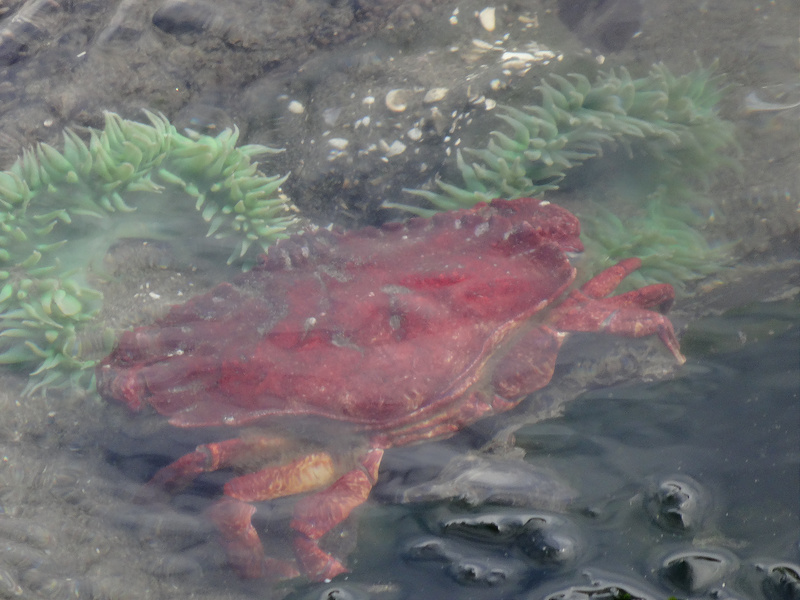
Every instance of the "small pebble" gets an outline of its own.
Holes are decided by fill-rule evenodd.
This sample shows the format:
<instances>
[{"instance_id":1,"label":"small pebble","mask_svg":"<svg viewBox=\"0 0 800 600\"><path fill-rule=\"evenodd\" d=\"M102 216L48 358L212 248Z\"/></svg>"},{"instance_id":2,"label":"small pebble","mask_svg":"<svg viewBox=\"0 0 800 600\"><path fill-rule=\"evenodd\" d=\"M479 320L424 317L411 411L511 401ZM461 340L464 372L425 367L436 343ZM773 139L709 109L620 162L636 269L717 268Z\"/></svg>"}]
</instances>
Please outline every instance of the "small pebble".
<instances>
[{"instance_id":1,"label":"small pebble","mask_svg":"<svg viewBox=\"0 0 800 600\"><path fill-rule=\"evenodd\" d=\"M481 24L484 29L490 32L495 30L496 24L496 11L495 7L486 7L478 13L478 17Z\"/></svg>"},{"instance_id":2,"label":"small pebble","mask_svg":"<svg viewBox=\"0 0 800 600\"><path fill-rule=\"evenodd\" d=\"M338 150L345 150L349 144L349 140L344 138L340 138L336 137L337 138L330 138L327 143L334 148Z\"/></svg>"},{"instance_id":3,"label":"small pebble","mask_svg":"<svg viewBox=\"0 0 800 600\"><path fill-rule=\"evenodd\" d=\"M431 103L439 101L443 99L449 91L448 88L439 87L430 89L425 95L423 99L424 103Z\"/></svg>"}]
</instances>

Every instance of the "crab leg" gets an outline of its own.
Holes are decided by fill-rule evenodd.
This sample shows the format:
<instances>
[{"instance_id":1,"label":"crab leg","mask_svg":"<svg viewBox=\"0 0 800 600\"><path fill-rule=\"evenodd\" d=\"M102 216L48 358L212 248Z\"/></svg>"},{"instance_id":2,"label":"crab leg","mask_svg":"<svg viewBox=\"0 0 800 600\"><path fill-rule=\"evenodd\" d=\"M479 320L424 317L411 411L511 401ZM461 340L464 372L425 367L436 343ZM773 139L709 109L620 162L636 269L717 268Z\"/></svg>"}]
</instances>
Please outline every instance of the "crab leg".
<instances>
[{"instance_id":1,"label":"crab leg","mask_svg":"<svg viewBox=\"0 0 800 600\"><path fill-rule=\"evenodd\" d=\"M244 460L251 462L261 460L265 461L290 444L287 439L270 436L254 436L248 440L238 438L198 446L194 452L185 455L159 470L146 484L145 489L149 491L162 490L171 494L178 492L190 484L198 474L212 472L225 467L236 466Z\"/></svg>"},{"instance_id":2,"label":"crab leg","mask_svg":"<svg viewBox=\"0 0 800 600\"><path fill-rule=\"evenodd\" d=\"M290 495L312 491L329 484L334 478L334 466L331 457L325 453L313 453L281 466L269 467L232 479L224 487L225 497L210 508L209 514L218 529L231 566L242 576L248 578L268 577L273 578L287 578L297 576L298 572L292 564L265 556L263 545L251 521L256 509L250 502L267 500Z\"/></svg>"},{"instance_id":3,"label":"crab leg","mask_svg":"<svg viewBox=\"0 0 800 600\"><path fill-rule=\"evenodd\" d=\"M318 489L332 482L335 468L331 457L326 453L319 452L310 454L283 465L265 468L253 473L246 474L235 478L227 482L224 487L224 492L226 496L249 502L268 500L311 491Z\"/></svg>"},{"instance_id":4,"label":"crab leg","mask_svg":"<svg viewBox=\"0 0 800 600\"><path fill-rule=\"evenodd\" d=\"M287 579L299 576L299 572L292 562L266 557L261 540L251 522L252 516L257 509L251 504L227 497L214 504L208 511L209 516L216 526L219 532L221 544L225 550L231 566L244 578L254 578Z\"/></svg>"},{"instance_id":5,"label":"crab leg","mask_svg":"<svg viewBox=\"0 0 800 600\"><path fill-rule=\"evenodd\" d=\"M622 261L598 274L578 290L573 291L563 303L553 310L550 320L559 331L588 332L601 331L628 337L641 337L656 334L682 365L686 360L679 350L679 344L670 321L662 315L646 309L657 306L665 310L670 307L674 298L673 287L663 284L654 284L610 298L603 297L612 292L626 276L641 266L641 259L631 258Z\"/></svg>"},{"instance_id":6,"label":"crab leg","mask_svg":"<svg viewBox=\"0 0 800 600\"><path fill-rule=\"evenodd\" d=\"M330 484L334 480L335 472L333 461L327 453L313 453L283 465L269 467L237 477L227 482L224 488L225 497L209 509L209 516L216 525L231 565L245 578L265 577L282 579L300 575L293 563L266 557L261 541L250 520L256 508L249 502L276 498L315 490ZM242 467L265 462L292 443L284 438L267 436L253 436L246 439L239 438L198 446L195 451L182 457L158 471L145 487L148 492L159 490L173 493L187 486L197 475L227 467Z\"/></svg>"},{"instance_id":7,"label":"crab leg","mask_svg":"<svg viewBox=\"0 0 800 600\"><path fill-rule=\"evenodd\" d=\"M296 576L298 572L292 564L266 557L262 543L251 521L256 508L248 502L266 500L315 490L329 484L334 476L334 467L330 456L324 453L317 453L303 457L285 465L267 468L235 478L225 485L225 497L210 509L209 514L219 531L231 564L241 576L249 578L263 577L284 578ZM347 570L342 563L319 547L318 540L334 527L347 518L352 511L366 500L376 480L383 450L373 449L366 454L357 468L346 473L327 488L304 498L296 504L291 527L299 533L295 543L295 553L305 573L313 580L331 579Z\"/></svg>"},{"instance_id":8,"label":"crab leg","mask_svg":"<svg viewBox=\"0 0 800 600\"><path fill-rule=\"evenodd\" d=\"M642 263L640 258L632 257L623 260L612 266L607 268L593 277L581 287L581 292L587 296L594 298L601 298L607 296L613 292L626 277L641 267Z\"/></svg>"},{"instance_id":9,"label":"crab leg","mask_svg":"<svg viewBox=\"0 0 800 600\"><path fill-rule=\"evenodd\" d=\"M302 499L296 504L291 525L299 534L295 542L295 553L304 572L313 580L328 580L347 571L346 567L337 559L320 548L318 544L319 539L348 517L352 510L366 501L378 477L378 471L383 454L383 450L375 448L367 452L362 458L358 467L346 473L328 488Z\"/></svg>"}]
</instances>

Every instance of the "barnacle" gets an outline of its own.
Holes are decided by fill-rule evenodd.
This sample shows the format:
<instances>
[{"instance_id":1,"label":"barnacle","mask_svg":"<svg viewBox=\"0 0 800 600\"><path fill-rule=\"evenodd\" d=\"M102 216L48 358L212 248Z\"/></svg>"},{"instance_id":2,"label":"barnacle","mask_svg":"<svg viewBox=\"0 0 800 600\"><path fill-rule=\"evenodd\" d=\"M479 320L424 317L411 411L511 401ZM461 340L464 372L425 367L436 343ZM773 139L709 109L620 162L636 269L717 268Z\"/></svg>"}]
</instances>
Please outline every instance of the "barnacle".
<instances>
[{"instance_id":1,"label":"barnacle","mask_svg":"<svg viewBox=\"0 0 800 600\"><path fill-rule=\"evenodd\" d=\"M148 235L193 236L197 225L187 224L187 216L197 214L196 224L207 227L207 236L219 240L232 251L228 263L247 261L251 254L288 235L298 222L295 209L279 189L287 176L265 176L252 157L279 152L261 145L236 146L239 131L227 129L215 137L197 134L181 135L163 115L145 112L151 124L130 121L108 112L103 130L91 130L87 144L75 131L65 130L63 152L44 143L25 151L9 170L0 173L0 364L16 365L32 371L25 393L32 393L76 381L89 386L95 353L102 350L92 339L113 339L94 322L102 304L102 294L87 282L87 270L98 249L98 240L144 230Z\"/></svg>"},{"instance_id":2,"label":"barnacle","mask_svg":"<svg viewBox=\"0 0 800 600\"><path fill-rule=\"evenodd\" d=\"M727 152L736 146L732 124L719 117L716 108L721 93L712 67L676 77L663 65L655 64L645 78L633 79L625 68L600 74L593 83L583 74L571 74L566 77L552 74L533 90L540 103L521 107L498 106L496 111L505 129L492 131L486 148L466 148L456 154L456 172L460 182L444 179L436 180L437 190L406 190L428 201L430 207L388 202L383 205L427 216L440 211L467 207L497 197L536 196L559 188L570 170L590 159L602 157L605 148L621 148L639 169L647 168L649 189L642 194L653 202L669 204L708 204L700 191L712 183L715 172L722 167L738 169L737 160ZM721 253L709 247L704 238L695 232L687 220L655 218L660 211L649 209L649 215L628 229L628 236L639 240L638 246L650 257L641 272L653 279L667 270L678 283L704 274L710 264L717 264ZM599 235L589 245L609 257L620 254L622 236ZM677 262L669 245L675 239L692 240L691 256ZM601 222L587 223L585 237L591 238Z\"/></svg>"}]
</instances>

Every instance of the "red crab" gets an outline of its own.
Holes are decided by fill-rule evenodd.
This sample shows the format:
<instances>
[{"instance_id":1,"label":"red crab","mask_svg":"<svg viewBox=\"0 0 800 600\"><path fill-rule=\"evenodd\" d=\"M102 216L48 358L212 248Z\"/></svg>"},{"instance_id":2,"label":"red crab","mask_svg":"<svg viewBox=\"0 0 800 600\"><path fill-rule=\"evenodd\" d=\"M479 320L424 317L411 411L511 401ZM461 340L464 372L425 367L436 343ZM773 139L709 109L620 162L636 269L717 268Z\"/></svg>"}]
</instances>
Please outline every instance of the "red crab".
<instances>
[{"instance_id":1,"label":"red crab","mask_svg":"<svg viewBox=\"0 0 800 600\"><path fill-rule=\"evenodd\" d=\"M310 231L276 244L253 270L173 309L156 324L122 334L117 349L97 367L98 390L104 397L121 401L138 412L146 403L177 427L237 427L234 439L205 444L160 470L149 484L170 491L186 485L199 473L232 467L238 474L224 485L224 496L209 509L233 567L244 577L305 575L318 581L346 572L346 567L320 545L321 538L368 498L385 448L446 436L487 415L508 410L550 381L558 352L568 331L600 331L631 337L658 335L679 362L684 362L670 320L650 308L668 309L674 299L673 287L662 283L608 298L624 277L641 265L636 257L621 261L560 300L576 275L565 253L582 250L577 217L550 202L525 198L509 201L499 199L470 209L350 232ZM293 507L293 559L268 558L251 520L255 502L304 493Z\"/></svg>"}]
</instances>

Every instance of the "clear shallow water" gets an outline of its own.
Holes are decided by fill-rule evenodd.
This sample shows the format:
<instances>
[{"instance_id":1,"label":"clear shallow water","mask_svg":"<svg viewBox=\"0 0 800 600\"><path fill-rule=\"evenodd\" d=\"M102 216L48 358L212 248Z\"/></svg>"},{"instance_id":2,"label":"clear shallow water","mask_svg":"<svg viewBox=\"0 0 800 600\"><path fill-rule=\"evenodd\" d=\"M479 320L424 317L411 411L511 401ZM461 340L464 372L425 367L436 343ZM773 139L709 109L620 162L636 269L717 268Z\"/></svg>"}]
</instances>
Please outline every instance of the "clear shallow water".
<instances>
[{"instance_id":1,"label":"clear shallow water","mask_svg":"<svg viewBox=\"0 0 800 600\"><path fill-rule=\"evenodd\" d=\"M341 535L342 551L353 571L329 584L246 582L231 574L204 513L228 476L219 472L164 503L134 504L132 500L153 469L193 446L192 434L157 426L134 426L121 411L51 403L51 416L40 426L34 404L14 411L21 434L13 438L4 422L0 526L2 579L9 597L52 598L173 598L177 597L335 599L457 599L612 598L611 589L625 590L638 598L734 598L764 600L797 598L797 582L788 575L800 563L800 464L799 411L800 310L796 300L755 304L692 324L683 338L689 361L669 380L597 389L566 404L564 416L520 427L514 441L551 491L553 478L571 489L567 507L547 506L533 495L513 506L453 499L405 505L396 501L398 489L434 479L452 457L469 454L519 418L513 413L490 419L446 441L388 451L375 494ZM256 521L272 553L286 549L290 503L260 503Z\"/></svg>"},{"instance_id":2,"label":"clear shallow water","mask_svg":"<svg viewBox=\"0 0 800 600\"><path fill-rule=\"evenodd\" d=\"M413 485L434 477L453 455L470 453L515 419L514 414L483 423L445 443L398 449L387 455L380 483L348 536L350 575L330 585L242 583L228 569L203 511L218 493L226 473L200 482L165 505L132 506L131 499L155 468L197 443L191 432L143 426L144 434L130 437L130 426L119 412L95 401L52 394L47 399L19 399L17 385L2 395L0 506L0 597L65 598L535 598L583 584L593 577L638 596L797 598L797 588L770 573L771 564L798 563L798 305L756 304L723 317L696 322L695 315L679 317L691 323L681 342L690 359L671 381L603 389L578 397L563 416L516 431L516 445L527 452L527 461L573 489L575 498L565 511L531 504L514 507L466 506L461 501L398 505L393 499L399 479ZM27 89L20 110L14 107L11 78L0 87L4 127L21 123L19 131L31 131L25 118L33 115L35 139L52 139L58 124L98 124L103 108L137 118L142 105L174 112L194 126L210 102L254 140L294 146L282 155L300 183L291 191L317 199L306 205L321 221L359 222L362 206L374 208L380 199L336 182L349 181L346 169L331 170L326 146L319 159L305 150L318 138L322 124L282 112L288 99L269 100L287 89L306 103L307 115L341 84L341 71L358 80L388 67L387 56L401 52L384 39L372 58L350 47L333 59L327 54L300 78L278 76L241 93L218 87L218 69L206 68L224 53L213 42L218 30L163 47L147 15L131 26L113 22L120 34L115 46L79 58L85 33L43 47L79 68L49 68L62 73L80 73L62 90L61 79L48 71L48 56L34 54L35 45L50 38L42 28L29 56L40 68L18 80ZM610 58L640 68L663 59L678 73L718 56L730 87L723 103L726 116L736 120L743 142L743 178L724 182L716 194L724 224L715 234L738 243L737 256L762 253L764 264L786 255L796 256L797 110L743 113L741 100L753 91L766 99L787 103L791 98L766 96L773 86L797 79L796 6L780 2L648 4L645 30L626 51ZM694 517L687 532L654 523L660 489L676 484L691 492L683 505L680 494L661 494L666 524L677 507ZM257 523L275 529L271 543L285 546L289 504L262 506ZM769 298L783 282L754 271L748 275L753 298ZM706 583L694 591L680 575L700 563L719 565L719 575L706 569L698 579ZM140 48L150 53L132 75L126 56ZM191 85L176 86L171 73L189 63ZM375 191L396 190L408 183L402 178L385 177ZM409 147L407 166L385 165L404 175L419 169ZM91 11L102 17L94 3L74 3L79 18ZM294 45L278 56L291 66L297 58ZM241 65L242 54L224 54L225 64ZM602 584L574 597L601 596ZM422 68L416 62L397 71L402 76ZM671 564L671 580L658 574L665 561ZM356 63L369 63L366 75L351 68ZM99 83L87 84L89 72L100 72ZM72 31L85 27L81 18L71 20ZM207 5L196 4L201 14L215 14ZM410 37L412 45L426 46L427 40ZM334 208L327 192L339 191ZM680 553L694 553L694 560L681 560ZM741 302L729 298L725 306L739 306Z\"/></svg>"},{"instance_id":3,"label":"clear shallow water","mask_svg":"<svg viewBox=\"0 0 800 600\"><path fill-rule=\"evenodd\" d=\"M689 333L688 361L670 381L607 388L587 393L568 405L563 417L524 427L517 432L517 444L527 451L526 461L550 467L579 492L568 510L558 513L527 508L484 505L470 508L459 502L435 503L421 507L372 506L363 520L358 548L351 558L355 570L346 582L298 592L297 598L401 597L405 598L541 598L596 579L643 597L797 598L798 582L775 587L768 570L786 562L797 568L800 557L800 402L800 312L795 301L779 304L757 304L714 321L714 337L738 335L744 329L763 329L767 337L736 350L717 353L691 350L712 341L700 321ZM539 522L535 527L509 533L514 522ZM375 593L376 584L388 584L394 593Z\"/></svg>"}]
</instances>

